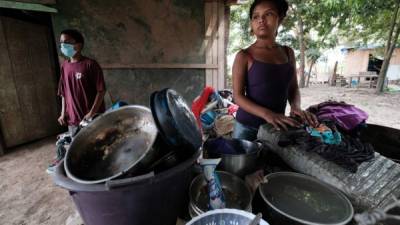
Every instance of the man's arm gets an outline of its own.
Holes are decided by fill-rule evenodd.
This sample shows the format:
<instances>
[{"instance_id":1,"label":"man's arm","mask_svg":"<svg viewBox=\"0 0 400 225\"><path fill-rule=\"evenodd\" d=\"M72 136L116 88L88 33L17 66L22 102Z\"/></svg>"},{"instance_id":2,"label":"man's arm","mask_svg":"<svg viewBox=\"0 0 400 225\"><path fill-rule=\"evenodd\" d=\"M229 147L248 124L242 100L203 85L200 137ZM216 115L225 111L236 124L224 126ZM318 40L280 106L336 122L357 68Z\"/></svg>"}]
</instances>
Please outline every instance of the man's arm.
<instances>
[{"instance_id":1,"label":"man's arm","mask_svg":"<svg viewBox=\"0 0 400 225\"><path fill-rule=\"evenodd\" d=\"M93 105L88 114L86 114L84 118L86 119L90 119L91 118L97 113L103 102L104 97L105 93L105 90L97 92Z\"/></svg>"},{"instance_id":2,"label":"man's arm","mask_svg":"<svg viewBox=\"0 0 400 225\"><path fill-rule=\"evenodd\" d=\"M66 125L65 116L65 100L63 96L61 96L61 110L60 117L58 119L59 124L62 125Z\"/></svg>"}]
</instances>

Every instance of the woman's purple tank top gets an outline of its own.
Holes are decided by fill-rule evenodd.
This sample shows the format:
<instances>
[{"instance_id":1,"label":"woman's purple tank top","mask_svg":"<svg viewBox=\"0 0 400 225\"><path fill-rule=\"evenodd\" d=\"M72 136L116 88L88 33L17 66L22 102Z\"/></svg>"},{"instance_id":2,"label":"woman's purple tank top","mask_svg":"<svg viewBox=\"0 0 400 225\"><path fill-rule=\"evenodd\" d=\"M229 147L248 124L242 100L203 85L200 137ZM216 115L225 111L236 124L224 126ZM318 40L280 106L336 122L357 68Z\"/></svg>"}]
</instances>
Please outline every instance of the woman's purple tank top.
<instances>
[{"instance_id":1,"label":"woman's purple tank top","mask_svg":"<svg viewBox=\"0 0 400 225\"><path fill-rule=\"evenodd\" d=\"M283 64L273 64L262 62L252 58L252 56L247 53L253 61L252 65L248 71L246 77L246 81L245 96L258 105L265 107L274 112L284 114L288 98L288 91L290 83L294 73L294 68L290 62ZM253 127L258 129L259 126L267 122L263 119L247 112L241 108L239 108L236 117L237 121L247 126ZM288 54L287 47L284 48Z\"/></svg>"}]
</instances>

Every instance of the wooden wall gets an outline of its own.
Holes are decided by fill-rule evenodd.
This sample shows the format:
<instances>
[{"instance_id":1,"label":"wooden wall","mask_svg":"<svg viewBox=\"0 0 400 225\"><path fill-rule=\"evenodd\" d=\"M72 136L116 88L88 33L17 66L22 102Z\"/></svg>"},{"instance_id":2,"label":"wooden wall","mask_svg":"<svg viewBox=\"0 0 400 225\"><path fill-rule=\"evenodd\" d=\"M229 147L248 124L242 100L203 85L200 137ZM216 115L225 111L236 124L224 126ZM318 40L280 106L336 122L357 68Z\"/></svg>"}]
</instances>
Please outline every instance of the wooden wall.
<instances>
[{"instance_id":1,"label":"wooden wall","mask_svg":"<svg viewBox=\"0 0 400 225\"><path fill-rule=\"evenodd\" d=\"M344 61L344 66L343 75L347 76L353 74L357 74L361 72L367 71L368 66L369 54L373 54L373 50L367 49L363 50L350 50L347 54ZM397 48L393 53L391 60L390 65L400 65L400 48Z\"/></svg>"}]
</instances>

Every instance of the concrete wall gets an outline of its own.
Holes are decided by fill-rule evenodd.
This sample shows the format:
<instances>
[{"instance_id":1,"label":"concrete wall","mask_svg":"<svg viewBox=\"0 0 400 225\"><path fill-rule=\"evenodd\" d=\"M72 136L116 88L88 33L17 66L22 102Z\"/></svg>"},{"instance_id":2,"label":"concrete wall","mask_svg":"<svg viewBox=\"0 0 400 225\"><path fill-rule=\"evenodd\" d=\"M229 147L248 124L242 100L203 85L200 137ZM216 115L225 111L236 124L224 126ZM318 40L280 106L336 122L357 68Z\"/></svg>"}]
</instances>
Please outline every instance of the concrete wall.
<instances>
[{"instance_id":1,"label":"concrete wall","mask_svg":"<svg viewBox=\"0 0 400 225\"><path fill-rule=\"evenodd\" d=\"M114 98L137 104L147 104L151 92L167 87L173 88L180 92L189 102L200 93L205 83L204 69L142 69L137 65L146 64L156 65L161 64L205 64L205 52L200 50L204 39L204 1L168 0L117 0L113 1L91 0L59 0L56 7L59 11L53 18L55 35L57 40L61 30L68 28L76 28L84 33L85 41L84 54L97 60L104 69L106 84Z\"/></svg>"}]
</instances>

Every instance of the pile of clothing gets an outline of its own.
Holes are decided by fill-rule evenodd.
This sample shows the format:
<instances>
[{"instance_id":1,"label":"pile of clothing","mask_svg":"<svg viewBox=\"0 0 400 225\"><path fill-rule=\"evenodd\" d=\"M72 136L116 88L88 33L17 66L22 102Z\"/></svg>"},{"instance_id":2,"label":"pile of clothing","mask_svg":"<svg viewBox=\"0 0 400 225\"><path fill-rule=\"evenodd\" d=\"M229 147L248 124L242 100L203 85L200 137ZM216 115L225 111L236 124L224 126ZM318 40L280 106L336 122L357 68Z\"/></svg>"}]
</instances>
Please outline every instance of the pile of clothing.
<instances>
[{"instance_id":1,"label":"pile of clothing","mask_svg":"<svg viewBox=\"0 0 400 225\"><path fill-rule=\"evenodd\" d=\"M202 92L200 96L195 99L192 104L192 110L197 120L198 124L202 129L203 133L209 137L230 137L233 130L235 119L237 109L238 111L238 107L233 101L233 96L232 91L228 90L223 90L217 91L210 87L205 87Z\"/></svg>"},{"instance_id":2,"label":"pile of clothing","mask_svg":"<svg viewBox=\"0 0 400 225\"><path fill-rule=\"evenodd\" d=\"M325 159L331 161L353 173L357 171L358 167L362 162L370 160L374 158L374 149L371 144L360 141L360 132L367 126L365 122L368 117L367 113L356 107L342 102L335 102L329 101L316 105L312 106L307 110L315 114L320 122L319 127L312 127L305 125L300 128L291 128L287 131L282 132L274 129L272 125L268 125L268 135L262 135L269 143L283 147L291 145L296 145L300 149L310 152L316 153Z\"/></svg>"}]
</instances>

